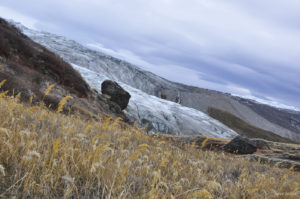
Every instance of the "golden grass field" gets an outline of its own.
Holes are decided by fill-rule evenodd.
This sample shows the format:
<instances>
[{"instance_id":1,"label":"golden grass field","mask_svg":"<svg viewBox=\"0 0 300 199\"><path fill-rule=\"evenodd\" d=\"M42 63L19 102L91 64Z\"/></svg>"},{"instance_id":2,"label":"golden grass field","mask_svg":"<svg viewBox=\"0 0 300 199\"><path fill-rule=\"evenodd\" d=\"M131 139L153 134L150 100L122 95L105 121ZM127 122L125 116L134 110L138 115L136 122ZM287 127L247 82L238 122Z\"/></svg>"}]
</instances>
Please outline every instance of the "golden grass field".
<instances>
[{"instance_id":1,"label":"golden grass field","mask_svg":"<svg viewBox=\"0 0 300 199\"><path fill-rule=\"evenodd\" d=\"M106 118L99 116L98 121L82 119L79 115L64 115L48 109L43 106L36 106L20 103L17 97L9 97L4 92L0 96L0 198L144 198L220 198L224 199L257 198L300 198L300 173L248 161L241 157L220 152L206 151L200 150L193 146L177 147L175 143L160 140L153 136L149 136L137 127L122 125L119 119Z\"/></svg>"}]
</instances>

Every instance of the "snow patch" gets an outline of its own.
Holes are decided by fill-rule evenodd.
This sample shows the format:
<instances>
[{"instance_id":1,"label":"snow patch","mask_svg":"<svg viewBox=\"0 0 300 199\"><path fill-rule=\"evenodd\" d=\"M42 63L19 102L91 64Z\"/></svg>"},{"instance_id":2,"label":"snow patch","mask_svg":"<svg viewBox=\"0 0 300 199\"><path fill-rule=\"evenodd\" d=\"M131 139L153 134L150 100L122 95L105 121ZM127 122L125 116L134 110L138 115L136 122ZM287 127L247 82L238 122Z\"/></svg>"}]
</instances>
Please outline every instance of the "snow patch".
<instances>
[{"instance_id":1,"label":"snow patch","mask_svg":"<svg viewBox=\"0 0 300 199\"><path fill-rule=\"evenodd\" d=\"M295 111L300 111L300 109L297 108L293 106L283 104L276 101L266 99L262 99L251 95L244 95L234 94L230 94L233 96L242 98L251 100L257 103L271 106L279 109L283 109Z\"/></svg>"}]
</instances>

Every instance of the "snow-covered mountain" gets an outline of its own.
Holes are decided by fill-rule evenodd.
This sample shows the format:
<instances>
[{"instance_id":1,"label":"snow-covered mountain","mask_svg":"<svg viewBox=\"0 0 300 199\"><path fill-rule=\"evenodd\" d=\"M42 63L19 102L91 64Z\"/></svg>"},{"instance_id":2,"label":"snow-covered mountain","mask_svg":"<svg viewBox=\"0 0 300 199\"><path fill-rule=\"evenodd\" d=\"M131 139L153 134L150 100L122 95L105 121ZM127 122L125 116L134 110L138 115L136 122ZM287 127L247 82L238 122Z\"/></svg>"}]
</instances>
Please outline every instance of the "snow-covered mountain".
<instances>
[{"instance_id":1,"label":"snow-covered mountain","mask_svg":"<svg viewBox=\"0 0 300 199\"><path fill-rule=\"evenodd\" d=\"M217 136L219 135L224 137L235 135L235 133L220 123L212 119L206 115L208 108L212 107L226 111L238 117L252 125L265 130L273 132L281 136L300 141L300 112L288 110L271 106L274 102L268 105L247 99L220 92L185 85L169 81L154 74L143 70L132 64L97 51L95 51L83 46L76 42L50 33L31 30L19 24L15 24L26 34L34 40L60 56L66 61L73 64L82 74L92 86L98 90L100 89L99 82L95 82L96 77L101 81L105 79L110 79L119 82L133 96L127 110L128 115L144 124L148 122L157 130L170 133L176 133L191 134L200 133ZM169 101L160 99L161 97Z\"/></svg>"}]
</instances>

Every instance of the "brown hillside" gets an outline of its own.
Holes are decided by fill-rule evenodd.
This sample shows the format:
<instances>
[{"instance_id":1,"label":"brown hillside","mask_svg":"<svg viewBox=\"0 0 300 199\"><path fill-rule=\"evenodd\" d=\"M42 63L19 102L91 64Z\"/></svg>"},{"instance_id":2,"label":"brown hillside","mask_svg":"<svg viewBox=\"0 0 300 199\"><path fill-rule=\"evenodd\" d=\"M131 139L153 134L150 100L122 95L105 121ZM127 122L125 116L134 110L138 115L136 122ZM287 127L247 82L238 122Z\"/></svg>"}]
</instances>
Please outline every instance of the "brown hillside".
<instances>
[{"instance_id":1,"label":"brown hillside","mask_svg":"<svg viewBox=\"0 0 300 199\"><path fill-rule=\"evenodd\" d=\"M218 109L210 107L209 106L208 113L212 118L213 118L220 121L221 122L226 125L230 128L234 130L239 134L243 136L245 136L249 138L259 138L271 141L278 142L293 143L295 142L287 138L282 137L272 132L261 129L253 126L249 124L243 120L228 112Z\"/></svg>"},{"instance_id":2,"label":"brown hillside","mask_svg":"<svg viewBox=\"0 0 300 199\"><path fill-rule=\"evenodd\" d=\"M65 96L69 95L74 98L67 104L72 106L74 111L79 111L87 115L95 115L102 113L112 114L127 120L127 118L118 105L110 101L90 88L78 72L74 70L71 66L59 57L42 46L36 43L22 33L12 25L0 18L0 81L7 80L1 89L4 90L8 90L12 95L21 92L21 99L26 102L32 96L35 102L40 102L44 97L44 92L50 85L54 84L56 85L44 100L47 106L51 106L52 108L56 108L59 101Z\"/></svg>"}]
</instances>

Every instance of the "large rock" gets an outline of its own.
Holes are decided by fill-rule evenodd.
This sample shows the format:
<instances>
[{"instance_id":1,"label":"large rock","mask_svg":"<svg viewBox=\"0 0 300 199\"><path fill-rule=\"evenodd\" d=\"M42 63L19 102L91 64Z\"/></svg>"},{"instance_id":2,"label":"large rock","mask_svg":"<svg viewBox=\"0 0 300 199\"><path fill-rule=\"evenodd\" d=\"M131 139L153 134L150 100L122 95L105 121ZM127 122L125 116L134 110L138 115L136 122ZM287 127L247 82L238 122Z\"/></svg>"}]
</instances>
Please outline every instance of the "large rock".
<instances>
[{"instance_id":1,"label":"large rock","mask_svg":"<svg viewBox=\"0 0 300 199\"><path fill-rule=\"evenodd\" d=\"M257 151L257 148L256 143L247 138L245 138L241 136L237 136L227 144L224 147L224 151L231 153L240 154L251 154Z\"/></svg>"},{"instance_id":2,"label":"large rock","mask_svg":"<svg viewBox=\"0 0 300 199\"><path fill-rule=\"evenodd\" d=\"M102 93L110 96L110 100L114 102L120 106L123 111L127 106L129 102L130 97L131 97L129 93L122 88L119 84L113 81L109 80L106 80L102 83L101 88Z\"/></svg>"}]
</instances>

